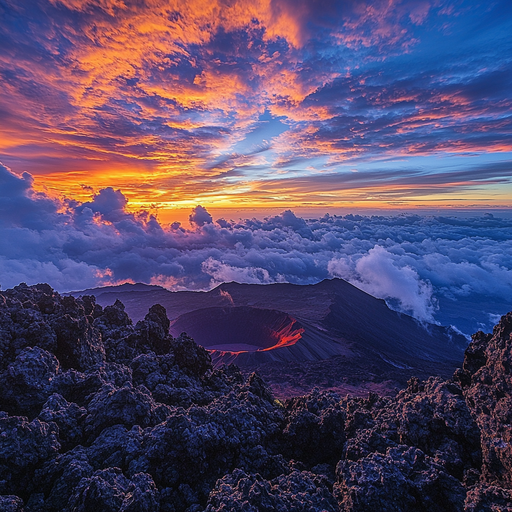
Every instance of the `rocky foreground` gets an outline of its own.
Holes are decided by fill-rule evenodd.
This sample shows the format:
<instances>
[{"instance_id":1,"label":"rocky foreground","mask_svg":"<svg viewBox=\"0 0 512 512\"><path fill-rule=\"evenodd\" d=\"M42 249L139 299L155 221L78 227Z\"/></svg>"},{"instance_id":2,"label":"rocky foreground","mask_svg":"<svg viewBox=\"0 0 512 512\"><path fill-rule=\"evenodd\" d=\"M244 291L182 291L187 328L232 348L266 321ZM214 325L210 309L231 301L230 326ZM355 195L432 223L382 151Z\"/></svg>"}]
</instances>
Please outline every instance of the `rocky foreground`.
<instances>
[{"instance_id":1,"label":"rocky foreground","mask_svg":"<svg viewBox=\"0 0 512 512\"><path fill-rule=\"evenodd\" d=\"M185 335L173 339L168 333L169 323L164 308L155 304L143 320L133 325L120 302L102 309L92 297L61 297L47 285L21 286L0 293L0 512L93 512L342 511L365 512L512 511L512 312L502 318L492 334L477 333L465 354L463 365L448 382L435 377L422 382L415 378L394 397L348 398L324 391L280 403L257 374L246 379L234 365L213 370L209 353Z\"/></svg>"}]
</instances>

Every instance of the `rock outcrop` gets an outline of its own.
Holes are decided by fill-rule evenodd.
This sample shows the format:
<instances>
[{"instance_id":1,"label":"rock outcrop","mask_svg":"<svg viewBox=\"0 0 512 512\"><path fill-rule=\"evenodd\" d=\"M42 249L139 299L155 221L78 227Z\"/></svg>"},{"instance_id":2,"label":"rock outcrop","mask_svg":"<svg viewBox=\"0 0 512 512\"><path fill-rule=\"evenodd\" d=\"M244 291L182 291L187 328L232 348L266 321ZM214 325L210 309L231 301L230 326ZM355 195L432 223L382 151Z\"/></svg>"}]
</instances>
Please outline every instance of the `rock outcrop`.
<instances>
[{"instance_id":1,"label":"rock outcrop","mask_svg":"<svg viewBox=\"0 0 512 512\"><path fill-rule=\"evenodd\" d=\"M482 459L482 483L512 489L512 313L507 313L495 327L492 334L485 334L481 331L473 335L473 340L466 351L462 369L456 372L454 377L461 384L466 402L473 417L478 425L481 437Z\"/></svg>"},{"instance_id":2,"label":"rock outcrop","mask_svg":"<svg viewBox=\"0 0 512 512\"><path fill-rule=\"evenodd\" d=\"M407 387L391 398L370 394L365 398L344 396L321 390L280 403L257 373L245 378L235 365L213 368L209 353L184 334L176 338L169 335L169 321L162 306L154 305L144 319L134 325L120 302L102 309L92 297L71 298L60 296L47 285L21 286L0 293L0 510L7 512L218 512L223 511L446 512L512 512L511 404L512 314L505 315L492 334L477 333L466 351L463 364L452 380L411 378Z\"/></svg>"}]
</instances>

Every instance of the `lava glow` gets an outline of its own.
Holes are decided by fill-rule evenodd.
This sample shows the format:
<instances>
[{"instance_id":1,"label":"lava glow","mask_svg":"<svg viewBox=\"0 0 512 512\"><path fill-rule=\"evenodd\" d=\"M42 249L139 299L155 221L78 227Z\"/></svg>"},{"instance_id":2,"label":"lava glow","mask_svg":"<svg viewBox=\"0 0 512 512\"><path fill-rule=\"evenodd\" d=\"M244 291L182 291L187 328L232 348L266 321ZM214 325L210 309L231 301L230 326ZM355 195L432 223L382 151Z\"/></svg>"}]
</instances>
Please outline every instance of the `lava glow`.
<instances>
[{"instance_id":1,"label":"lava glow","mask_svg":"<svg viewBox=\"0 0 512 512\"><path fill-rule=\"evenodd\" d=\"M290 322L286 324L277 332L275 334L278 341L274 346L266 348L261 349L261 351L268 351L293 345L297 343L301 338L305 330L301 327L296 326L297 321L294 319L289 317Z\"/></svg>"},{"instance_id":2,"label":"lava glow","mask_svg":"<svg viewBox=\"0 0 512 512\"><path fill-rule=\"evenodd\" d=\"M264 352L271 351L276 349L295 345L300 340L305 329L301 327L297 328L294 324L296 323L296 319L291 319L292 321L284 326L280 331L276 331L271 334L276 340L276 344L265 348L259 348L256 350L223 350L217 351L221 356L230 355L236 355L249 352Z\"/></svg>"}]
</instances>

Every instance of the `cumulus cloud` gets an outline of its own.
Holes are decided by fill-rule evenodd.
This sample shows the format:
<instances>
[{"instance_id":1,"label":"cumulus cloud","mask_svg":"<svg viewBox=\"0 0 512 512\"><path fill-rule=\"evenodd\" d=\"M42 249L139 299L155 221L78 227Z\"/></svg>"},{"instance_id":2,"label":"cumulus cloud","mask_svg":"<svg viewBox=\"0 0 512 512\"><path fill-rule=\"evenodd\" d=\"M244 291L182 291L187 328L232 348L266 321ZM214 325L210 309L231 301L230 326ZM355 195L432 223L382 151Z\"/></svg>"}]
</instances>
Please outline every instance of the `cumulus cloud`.
<instances>
[{"instance_id":1,"label":"cumulus cloud","mask_svg":"<svg viewBox=\"0 0 512 512\"><path fill-rule=\"evenodd\" d=\"M134 214L126 210L126 199L121 191L109 188L99 191L90 202L82 203L71 201L60 203L34 191L30 175L18 176L4 166L0 166L0 282L4 289L22 283L48 282L61 291L126 282L143 282L157 284L173 289L208 289L221 282L271 283L284 282L311 284L326 278L341 277L375 296L386 299L392 307L411 314L420 320L437 320L443 323L454 323L467 333L472 331L456 319L472 318L472 325L490 326L490 315L503 314L512 308L512 220L490 215L467 217L403 215L395 216L324 216L318 219L302 219L290 211L264 219L214 222L204 207L197 206L191 214L192 230L176 224L168 227L161 225L155 217L145 212ZM454 313L444 317L447 308Z\"/></svg>"},{"instance_id":2,"label":"cumulus cloud","mask_svg":"<svg viewBox=\"0 0 512 512\"><path fill-rule=\"evenodd\" d=\"M194 208L192 213L189 217L190 224L200 227L206 224L209 224L213 222L213 218L212 217L205 208L199 205Z\"/></svg>"},{"instance_id":3,"label":"cumulus cloud","mask_svg":"<svg viewBox=\"0 0 512 512\"><path fill-rule=\"evenodd\" d=\"M116 221L122 219L124 215L124 209L127 204L127 200L120 190L115 190L111 187L107 187L94 196L93 201L84 203L76 210L81 213L85 208L89 208L93 212L101 214L106 221Z\"/></svg>"},{"instance_id":4,"label":"cumulus cloud","mask_svg":"<svg viewBox=\"0 0 512 512\"><path fill-rule=\"evenodd\" d=\"M417 318L423 321L434 322L434 313L437 308L433 294L433 289L430 283L420 279L418 272L409 265L400 266L396 262L397 258L382 246L377 245L357 260L354 268L346 260L334 258L328 264L328 271L331 276L344 278L361 289L374 296L389 299L397 299L400 309L411 312Z\"/></svg>"},{"instance_id":5,"label":"cumulus cloud","mask_svg":"<svg viewBox=\"0 0 512 512\"><path fill-rule=\"evenodd\" d=\"M277 281L269 275L268 270L258 267L238 267L229 265L210 257L201 264L202 271L212 277L210 284L212 287L224 282L238 282L254 284L269 284Z\"/></svg>"},{"instance_id":6,"label":"cumulus cloud","mask_svg":"<svg viewBox=\"0 0 512 512\"><path fill-rule=\"evenodd\" d=\"M50 199L43 194L39 194L32 189L33 179L31 175L25 172L20 176L16 175L7 167L0 162L0 226L25 226L31 228L36 228L41 227L47 222L51 223L52 217L57 210L58 206L56 202Z\"/></svg>"}]
</instances>

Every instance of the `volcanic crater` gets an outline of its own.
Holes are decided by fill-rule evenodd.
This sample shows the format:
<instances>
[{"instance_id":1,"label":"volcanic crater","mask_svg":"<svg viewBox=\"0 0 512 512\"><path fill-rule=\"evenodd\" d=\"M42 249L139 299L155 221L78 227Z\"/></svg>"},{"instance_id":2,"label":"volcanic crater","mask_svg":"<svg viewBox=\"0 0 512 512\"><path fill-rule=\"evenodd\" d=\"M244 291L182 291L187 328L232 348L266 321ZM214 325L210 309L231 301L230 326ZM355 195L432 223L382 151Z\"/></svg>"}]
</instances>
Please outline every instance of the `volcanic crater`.
<instances>
[{"instance_id":1,"label":"volcanic crater","mask_svg":"<svg viewBox=\"0 0 512 512\"><path fill-rule=\"evenodd\" d=\"M181 315L171 323L170 331L173 336L178 336L181 332L185 332L195 339L197 343L212 351L227 355L227 353L238 354L249 352L263 352L294 345L300 340L304 329L299 322L287 313L274 310L243 306L239 307L213 307L200 309Z\"/></svg>"}]
</instances>

